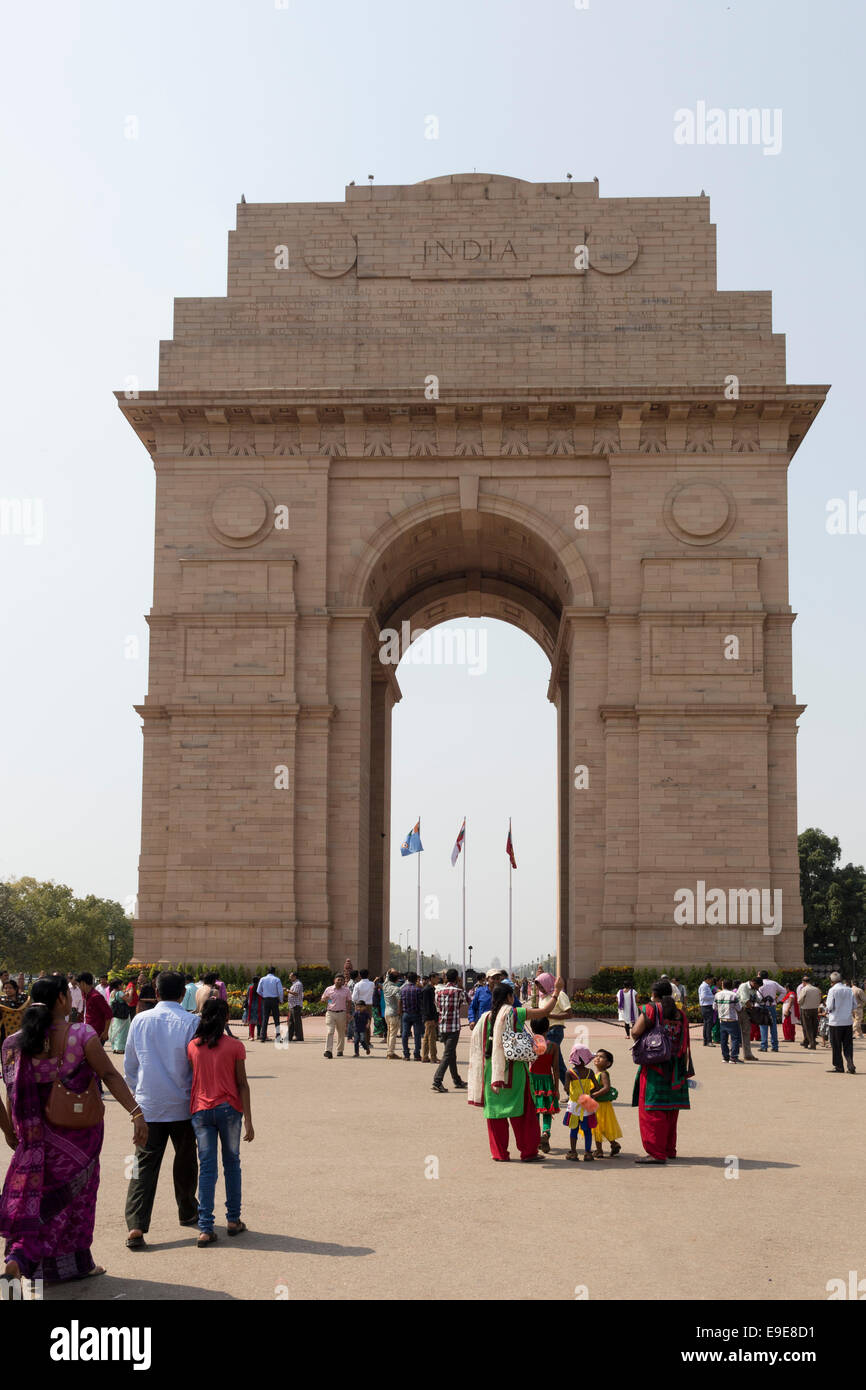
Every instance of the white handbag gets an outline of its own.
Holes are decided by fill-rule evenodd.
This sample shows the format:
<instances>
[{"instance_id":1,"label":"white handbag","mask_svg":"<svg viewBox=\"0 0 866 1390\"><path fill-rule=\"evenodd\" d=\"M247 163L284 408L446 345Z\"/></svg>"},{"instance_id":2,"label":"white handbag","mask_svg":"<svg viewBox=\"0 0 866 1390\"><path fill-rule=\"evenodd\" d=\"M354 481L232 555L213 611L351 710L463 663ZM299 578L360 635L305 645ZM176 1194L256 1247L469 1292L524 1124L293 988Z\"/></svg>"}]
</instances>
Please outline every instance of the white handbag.
<instances>
[{"instance_id":1,"label":"white handbag","mask_svg":"<svg viewBox=\"0 0 866 1390\"><path fill-rule=\"evenodd\" d=\"M509 1009L503 1028L502 1040L505 1057L510 1062L521 1062L530 1064L536 1060L537 1054L533 1035L525 1029L518 1032L514 1030L514 1009Z\"/></svg>"}]
</instances>

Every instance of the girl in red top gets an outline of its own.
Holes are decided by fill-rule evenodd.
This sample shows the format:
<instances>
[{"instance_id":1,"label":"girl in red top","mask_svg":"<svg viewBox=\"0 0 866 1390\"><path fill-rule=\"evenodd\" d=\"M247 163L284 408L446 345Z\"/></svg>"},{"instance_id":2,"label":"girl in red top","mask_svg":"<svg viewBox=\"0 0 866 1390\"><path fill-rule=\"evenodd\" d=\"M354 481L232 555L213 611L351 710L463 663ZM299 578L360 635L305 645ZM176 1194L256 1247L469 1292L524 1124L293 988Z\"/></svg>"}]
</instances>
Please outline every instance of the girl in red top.
<instances>
[{"instance_id":1,"label":"girl in red top","mask_svg":"<svg viewBox=\"0 0 866 1390\"><path fill-rule=\"evenodd\" d=\"M547 1041L546 1049L529 1067L529 1080L530 1090L537 1112L541 1115L542 1135L539 1146L541 1152L550 1153L550 1134L553 1114L559 1113L558 1092L558 1073L554 1070L558 1065L558 1046L552 1041ZM550 1025L548 1017L541 1017L531 1020L531 1029L533 1033L542 1037L548 1032Z\"/></svg>"},{"instance_id":2,"label":"girl in red top","mask_svg":"<svg viewBox=\"0 0 866 1390\"><path fill-rule=\"evenodd\" d=\"M198 1248L206 1248L217 1241L214 1225L214 1201L217 1172L217 1146L221 1147L226 1193L227 1230L228 1236L236 1236L247 1229L241 1218L241 1177L240 1154L241 1122L243 1118L245 1142L253 1141L249 1086L245 1071L245 1049L242 1042L225 1032L228 1019L228 1006L225 1000L210 998L203 1003L199 1028L186 1049L192 1068L191 1099L191 1119L197 1142L199 1163L199 1229Z\"/></svg>"}]
</instances>

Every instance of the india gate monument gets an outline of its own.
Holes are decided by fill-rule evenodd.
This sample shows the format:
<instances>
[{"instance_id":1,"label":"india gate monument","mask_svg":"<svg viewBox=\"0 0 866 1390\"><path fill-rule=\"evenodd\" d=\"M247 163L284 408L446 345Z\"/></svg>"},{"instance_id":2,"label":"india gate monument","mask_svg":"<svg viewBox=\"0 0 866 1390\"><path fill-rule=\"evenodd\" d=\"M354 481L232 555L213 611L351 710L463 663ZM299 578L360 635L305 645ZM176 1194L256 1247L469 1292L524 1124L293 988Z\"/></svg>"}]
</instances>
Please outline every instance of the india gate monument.
<instances>
[{"instance_id":1,"label":"india gate monument","mask_svg":"<svg viewBox=\"0 0 866 1390\"><path fill-rule=\"evenodd\" d=\"M534 183L499 175L460 174L403 186L349 186L343 202L240 205L229 243L227 296L175 301L174 337L161 345L159 389L117 399L156 467L155 575L148 692L143 705L143 817L136 955L141 961L368 964L377 971L388 960L392 706L401 698L394 660L383 660L383 630L409 635L459 617L500 619L525 630L546 652L558 722L557 940L560 971L573 986L603 965L797 966L804 959L796 832L796 728L787 565L787 466L826 395L826 387L787 385L784 337L772 331L770 293L717 291L715 236L707 197L603 198L597 182Z\"/></svg>"}]
</instances>

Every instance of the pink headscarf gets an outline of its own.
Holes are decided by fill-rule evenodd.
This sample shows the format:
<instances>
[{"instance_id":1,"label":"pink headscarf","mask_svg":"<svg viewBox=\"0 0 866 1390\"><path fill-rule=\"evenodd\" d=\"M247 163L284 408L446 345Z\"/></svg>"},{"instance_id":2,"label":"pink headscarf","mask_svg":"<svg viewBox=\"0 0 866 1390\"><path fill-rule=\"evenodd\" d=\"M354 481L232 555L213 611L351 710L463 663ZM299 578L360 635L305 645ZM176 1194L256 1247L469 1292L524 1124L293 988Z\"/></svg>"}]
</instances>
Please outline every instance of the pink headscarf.
<instances>
[{"instance_id":1,"label":"pink headscarf","mask_svg":"<svg viewBox=\"0 0 866 1390\"><path fill-rule=\"evenodd\" d=\"M540 973L535 977L535 981L541 989L544 994L550 996L554 991L555 979L551 973Z\"/></svg>"},{"instance_id":2,"label":"pink headscarf","mask_svg":"<svg viewBox=\"0 0 866 1390\"><path fill-rule=\"evenodd\" d=\"M569 1057L569 1064L572 1068L579 1063L587 1066L595 1054L592 1050L586 1047L579 1046L575 1046L572 1051Z\"/></svg>"}]
</instances>

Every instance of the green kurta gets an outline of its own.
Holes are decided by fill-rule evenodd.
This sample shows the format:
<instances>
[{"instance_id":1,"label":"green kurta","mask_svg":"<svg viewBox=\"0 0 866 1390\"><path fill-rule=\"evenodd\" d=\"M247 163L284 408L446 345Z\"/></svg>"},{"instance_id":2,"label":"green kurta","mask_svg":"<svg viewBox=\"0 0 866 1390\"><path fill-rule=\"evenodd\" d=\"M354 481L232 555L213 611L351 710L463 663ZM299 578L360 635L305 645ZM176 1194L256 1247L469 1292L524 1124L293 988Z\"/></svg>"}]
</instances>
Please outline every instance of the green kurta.
<instances>
[{"instance_id":1,"label":"green kurta","mask_svg":"<svg viewBox=\"0 0 866 1390\"><path fill-rule=\"evenodd\" d=\"M520 1117L524 1112L527 1071L526 1064L518 1062L509 1064L505 1074L507 1082L510 1071L512 1084L494 1092L490 1086L492 1067L492 1060L484 1060L484 1114L486 1119L505 1119ZM517 1008L514 1026L516 1031L522 1030L526 1020L526 1008ZM484 1048L486 1053L490 1021L489 1016L485 1019Z\"/></svg>"}]
</instances>

